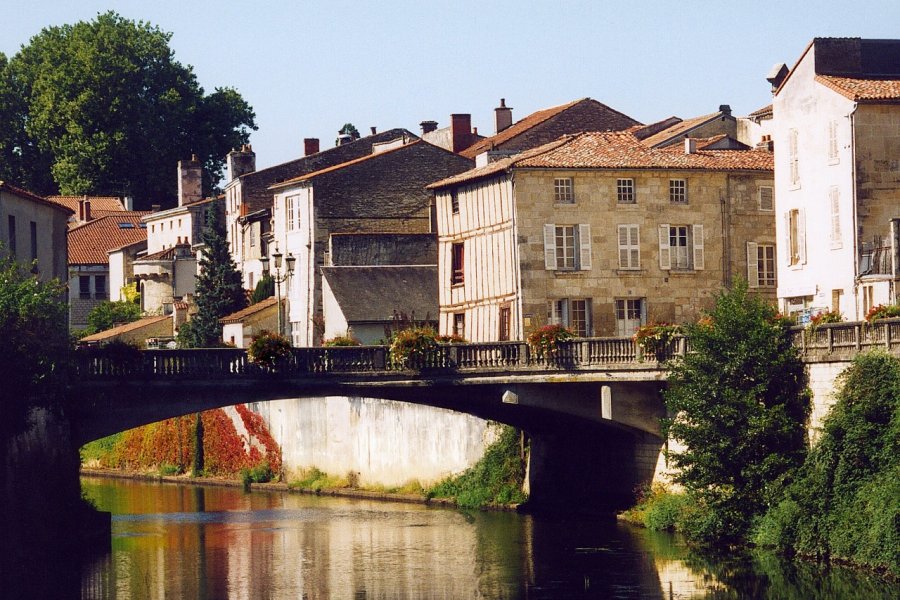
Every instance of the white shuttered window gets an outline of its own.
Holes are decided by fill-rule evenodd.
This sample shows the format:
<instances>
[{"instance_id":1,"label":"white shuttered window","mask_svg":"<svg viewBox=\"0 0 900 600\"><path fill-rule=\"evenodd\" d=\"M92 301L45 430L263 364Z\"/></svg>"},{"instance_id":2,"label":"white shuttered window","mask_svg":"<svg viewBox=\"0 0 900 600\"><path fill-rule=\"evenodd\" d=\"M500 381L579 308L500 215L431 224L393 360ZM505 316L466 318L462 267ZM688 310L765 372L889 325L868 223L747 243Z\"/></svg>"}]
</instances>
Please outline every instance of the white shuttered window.
<instances>
[{"instance_id":1,"label":"white shuttered window","mask_svg":"<svg viewBox=\"0 0 900 600\"><path fill-rule=\"evenodd\" d=\"M619 269L628 270L636 270L640 269L639 225L635 224L623 224L618 226L618 265Z\"/></svg>"}]
</instances>

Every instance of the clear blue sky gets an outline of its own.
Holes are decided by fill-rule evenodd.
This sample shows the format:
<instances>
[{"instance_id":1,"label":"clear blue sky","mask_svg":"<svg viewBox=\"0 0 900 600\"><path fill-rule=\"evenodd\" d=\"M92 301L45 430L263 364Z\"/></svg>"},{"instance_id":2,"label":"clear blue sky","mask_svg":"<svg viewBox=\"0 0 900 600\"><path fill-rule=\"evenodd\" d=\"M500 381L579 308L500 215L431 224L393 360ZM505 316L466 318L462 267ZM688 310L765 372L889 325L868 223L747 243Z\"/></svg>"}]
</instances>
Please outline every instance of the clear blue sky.
<instances>
[{"instance_id":1,"label":"clear blue sky","mask_svg":"<svg viewBox=\"0 0 900 600\"><path fill-rule=\"evenodd\" d=\"M744 115L771 102L766 74L777 61L791 65L814 36L900 37L900 0L877 0L856 2L771 0L669 1L479 1L429 2L425 0L380 1L140 0L98 2L94 0L0 0L0 52L11 55L44 27L89 19L110 8L131 19L147 21L173 34L171 42L177 61L191 66L207 92L218 86L233 86L253 105L260 129L251 138L260 168L301 156L303 137L320 137L323 149L331 145L341 124L350 121L364 134L374 125L380 130L403 126L417 134L421 120L435 120L446 127L451 113L470 113L481 134L493 134L493 109L504 96L516 120L534 111L589 96L646 123L673 115L688 117L714 112L720 104L730 104L737 115Z\"/></svg>"}]
</instances>

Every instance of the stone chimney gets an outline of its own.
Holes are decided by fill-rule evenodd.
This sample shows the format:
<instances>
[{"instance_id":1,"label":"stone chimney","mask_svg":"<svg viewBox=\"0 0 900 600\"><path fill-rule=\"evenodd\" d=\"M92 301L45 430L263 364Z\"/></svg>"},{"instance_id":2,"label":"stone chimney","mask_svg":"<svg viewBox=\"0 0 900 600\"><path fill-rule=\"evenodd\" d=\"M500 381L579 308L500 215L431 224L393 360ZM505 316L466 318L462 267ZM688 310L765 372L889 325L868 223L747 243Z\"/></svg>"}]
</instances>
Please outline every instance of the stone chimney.
<instances>
[{"instance_id":1,"label":"stone chimney","mask_svg":"<svg viewBox=\"0 0 900 600\"><path fill-rule=\"evenodd\" d=\"M377 134L377 130L376 126L372 126L370 127L371 135L373 135L373 136Z\"/></svg>"},{"instance_id":2,"label":"stone chimney","mask_svg":"<svg viewBox=\"0 0 900 600\"><path fill-rule=\"evenodd\" d=\"M458 153L466 149L472 144L471 123L471 114L451 114L451 134L452 152Z\"/></svg>"},{"instance_id":3,"label":"stone chimney","mask_svg":"<svg viewBox=\"0 0 900 600\"><path fill-rule=\"evenodd\" d=\"M126 211L133 211L134 209L134 201L133 197L129 195L124 197L123 202Z\"/></svg>"},{"instance_id":4,"label":"stone chimney","mask_svg":"<svg viewBox=\"0 0 900 600\"><path fill-rule=\"evenodd\" d=\"M720 112L727 116L730 116L732 111L730 105L724 104L719 106L719 112Z\"/></svg>"},{"instance_id":5,"label":"stone chimney","mask_svg":"<svg viewBox=\"0 0 900 600\"><path fill-rule=\"evenodd\" d=\"M152 204L151 207L151 211L152 213L159 212L161 208L161 205L159 204Z\"/></svg>"},{"instance_id":6,"label":"stone chimney","mask_svg":"<svg viewBox=\"0 0 900 600\"><path fill-rule=\"evenodd\" d=\"M91 220L91 202L87 195L84 195L82 199L79 200L78 209L78 218L79 222L87 222Z\"/></svg>"},{"instance_id":7,"label":"stone chimney","mask_svg":"<svg viewBox=\"0 0 900 600\"><path fill-rule=\"evenodd\" d=\"M684 143L684 154L695 154L697 151L697 143L696 139L690 138L685 138Z\"/></svg>"},{"instance_id":8,"label":"stone chimney","mask_svg":"<svg viewBox=\"0 0 900 600\"><path fill-rule=\"evenodd\" d=\"M192 155L191 161L178 161L178 206L182 206L202 199L202 169L201 164L196 155Z\"/></svg>"},{"instance_id":9,"label":"stone chimney","mask_svg":"<svg viewBox=\"0 0 900 600\"><path fill-rule=\"evenodd\" d=\"M438 121L429 120L420 122L421 131L422 135L430 133L436 130L438 125Z\"/></svg>"},{"instance_id":10,"label":"stone chimney","mask_svg":"<svg viewBox=\"0 0 900 600\"><path fill-rule=\"evenodd\" d=\"M495 108L495 134L503 131L512 125L512 108L505 106L505 98L501 98L499 107Z\"/></svg>"},{"instance_id":11,"label":"stone chimney","mask_svg":"<svg viewBox=\"0 0 900 600\"><path fill-rule=\"evenodd\" d=\"M304 138L304 156L308 156L312 154L318 153L320 150L320 144L318 138Z\"/></svg>"},{"instance_id":12,"label":"stone chimney","mask_svg":"<svg viewBox=\"0 0 900 600\"><path fill-rule=\"evenodd\" d=\"M229 152L226 158L226 178L228 182L238 178L244 174L254 172L256 168L255 161L255 155L250 144L243 144L240 150L233 150Z\"/></svg>"}]
</instances>

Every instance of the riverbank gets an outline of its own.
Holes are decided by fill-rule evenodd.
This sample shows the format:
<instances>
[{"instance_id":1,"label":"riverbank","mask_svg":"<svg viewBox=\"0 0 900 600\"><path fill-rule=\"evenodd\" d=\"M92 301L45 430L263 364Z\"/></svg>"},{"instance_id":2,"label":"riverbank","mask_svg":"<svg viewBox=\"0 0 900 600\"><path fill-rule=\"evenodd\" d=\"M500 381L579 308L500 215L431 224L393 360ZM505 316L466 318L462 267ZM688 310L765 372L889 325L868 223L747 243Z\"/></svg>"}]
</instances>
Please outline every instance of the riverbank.
<instances>
[{"instance_id":1,"label":"riverbank","mask_svg":"<svg viewBox=\"0 0 900 600\"><path fill-rule=\"evenodd\" d=\"M459 504L453 498L431 498L425 495L376 491L352 487L318 489L297 487L281 482L270 482L266 483L249 483L249 491L297 493L301 494L417 504L459 509ZM118 470L81 467L80 474L84 476L169 483L198 486L214 486L236 488L245 488L244 484L239 480L220 477L192 477L188 475L164 475L152 473L127 472ZM520 504L494 504L483 506L482 510L504 511L515 512L519 510Z\"/></svg>"}]
</instances>

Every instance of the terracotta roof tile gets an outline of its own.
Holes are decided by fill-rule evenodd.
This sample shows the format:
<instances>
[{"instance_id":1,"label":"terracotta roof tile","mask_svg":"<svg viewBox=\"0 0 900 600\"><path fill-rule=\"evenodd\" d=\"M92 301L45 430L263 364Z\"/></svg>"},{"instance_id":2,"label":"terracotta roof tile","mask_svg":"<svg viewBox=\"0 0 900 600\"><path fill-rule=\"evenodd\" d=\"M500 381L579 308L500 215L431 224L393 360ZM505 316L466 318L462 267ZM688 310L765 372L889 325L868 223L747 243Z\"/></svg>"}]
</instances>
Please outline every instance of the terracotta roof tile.
<instances>
[{"instance_id":1,"label":"terracotta roof tile","mask_svg":"<svg viewBox=\"0 0 900 600\"><path fill-rule=\"evenodd\" d=\"M123 334L141 329L150 325L158 323L167 320L172 320L171 316L152 316L147 317L103 331L81 338L80 342L88 343L93 342L97 342L111 339Z\"/></svg>"},{"instance_id":2,"label":"terracotta roof tile","mask_svg":"<svg viewBox=\"0 0 900 600\"><path fill-rule=\"evenodd\" d=\"M298 176L288 180L271 185L268 189L276 189L292 185L303 181L307 181L319 176L336 171L371 160L376 159L421 143L426 143L419 139L415 140L390 149L375 153L370 154L345 162L334 165L315 171Z\"/></svg>"},{"instance_id":3,"label":"terracotta roof tile","mask_svg":"<svg viewBox=\"0 0 900 600\"><path fill-rule=\"evenodd\" d=\"M754 119L769 118L773 116L773 106L774 105L770 104L749 114L748 117Z\"/></svg>"},{"instance_id":4,"label":"terracotta roof tile","mask_svg":"<svg viewBox=\"0 0 900 600\"><path fill-rule=\"evenodd\" d=\"M8 192L37 202L45 205L54 207L69 214L75 212L58 203L51 201L44 197L38 195L26 190L10 184L0 179L0 190L4 190Z\"/></svg>"},{"instance_id":5,"label":"terracotta roof tile","mask_svg":"<svg viewBox=\"0 0 900 600\"><path fill-rule=\"evenodd\" d=\"M827 75L816 75L816 81L838 93L856 102L869 103L900 103L900 79L883 79L846 77Z\"/></svg>"},{"instance_id":6,"label":"terracotta roof tile","mask_svg":"<svg viewBox=\"0 0 900 600\"><path fill-rule=\"evenodd\" d=\"M127 210L118 197L96 196L86 196L89 201L90 199L92 215L99 216L95 211L116 212L123 212ZM48 200L62 205L71 210L77 214L79 202L85 198L84 196L66 195L53 195L47 197Z\"/></svg>"},{"instance_id":7,"label":"terracotta roof tile","mask_svg":"<svg viewBox=\"0 0 900 600\"><path fill-rule=\"evenodd\" d=\"M470 181L504 172L516 168L554 168L558 169L575 168L602 169L662 169L732 171L739 170L774 171L773 153L760 150L702 150L689 154L673 149L660 149L648 147L629 132L588 132L571 136L564 136L556 141L512 157L434 183L427 187L433 189Z\"/></svg>"},{"instance_id":8,"label":"terracotta roof tile","mask_svg":"<svg viewBox=\"0 0 900 600\"><path fill-rule=\"evenodd\" d=\"M108 216L92 220L69 230L67 237L68 241L68 264L107 264L109 260L108 253L109 251L137 241L147 239L146 229L141 227L142 223L141 218L144 212L130 212L124 211L114 216ZM129 225L121 228L120 223Z\"/></svg>"},{"instance_id":9,"label":"terracotta roof tile","mask_svg":"<svg viewBox=\"0 0 900 600\"><path fill-rule=\"evenodd\" d=\"M242 309L219 319L219 324L228 324L241 322L248 317L268 309L275 307L277 299L273 296ZM282 300L283 306L286 300Z\"/></svg>"}]
</instances>

